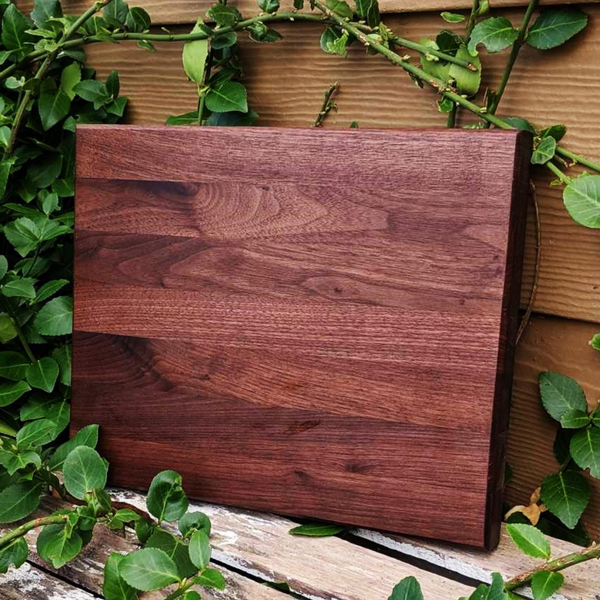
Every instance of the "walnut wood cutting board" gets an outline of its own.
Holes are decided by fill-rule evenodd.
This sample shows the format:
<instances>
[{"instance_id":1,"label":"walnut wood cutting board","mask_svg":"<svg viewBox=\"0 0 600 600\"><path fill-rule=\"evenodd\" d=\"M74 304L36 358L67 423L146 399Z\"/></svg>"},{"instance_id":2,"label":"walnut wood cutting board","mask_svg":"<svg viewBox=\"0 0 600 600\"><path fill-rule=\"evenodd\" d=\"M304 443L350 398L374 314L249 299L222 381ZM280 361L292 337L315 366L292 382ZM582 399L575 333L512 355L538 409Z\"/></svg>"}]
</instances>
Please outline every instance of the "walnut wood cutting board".
<instances>
[{"instance_id":1,"label":"walnut wood cutting board","mask_svg":"<svg viewBox=\"0 0 600 600\"><path fill-rule=\"evenodd\" d=\"M179 470L190 495L208 501L420 535L491 548L498 542L504 443L507 429L526 209L530 137L520 132L444 130L349 130L84 126L77 131L76 267L73 432L89 423L101 424L101 451L110 461L113 484L144 489L159 469Z\"/></svg>"}]
</instances>

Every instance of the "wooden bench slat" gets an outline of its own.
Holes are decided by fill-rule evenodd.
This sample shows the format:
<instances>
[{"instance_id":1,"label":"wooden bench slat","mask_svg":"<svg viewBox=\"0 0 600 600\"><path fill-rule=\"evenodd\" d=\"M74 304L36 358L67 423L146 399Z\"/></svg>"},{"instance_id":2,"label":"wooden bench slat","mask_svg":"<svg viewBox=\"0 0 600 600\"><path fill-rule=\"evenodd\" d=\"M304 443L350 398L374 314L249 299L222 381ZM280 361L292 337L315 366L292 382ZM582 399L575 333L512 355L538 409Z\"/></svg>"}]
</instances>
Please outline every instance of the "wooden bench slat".
<instances>
[{"instance_id":1,"label":"wooden bench slat","mask_svg":"<svg viewBox=\"0 0 600 600\"><path fill-rule=\"evenodd\" d=\"M0 599L5 600L95 600L95 596L85 591L81 590L42 571L29 563L25 563L18 569L10 569L8 573L0 576Z\"/></svg>"},{"instance_id":2,"label":"wooden bench slat","mask_svg":"<svg viewBox=\"0 0 600 600\"><path fill-rule=\"evenodd\" d=\"M487 552L474 549L416 539L364 529L358 529L352 532L356 536L409 556L423 560L431 564L479 581L491 582L491 573L500 572L505 580L536 567L541 561L527 557L516 548L503 526L500 544L494 552ZM566 582L560 594L553 595L552 600L600 600L600 575L600 562L591 561L570 568L564 573ZM550 538L553 559L582 549L566 541ZM530 590L519 590L519 594L531 597Z\"/></svg>"},{"instance_id":3,"label":"wooden bench slat","mask_svg":"<svg viewBox=\"0 0 600 600\"><path fill-rule=\"evenodd\" d=\"M472 588L339 538L309 538L291 536L288 531L297 524L283 517L206 504L194 503L189 510L205 512L213 522L213 556L217 561L267 581L287 581L292 591L308 598L319 600L384 600L389 597L395 584L405 577L413 575L419 580L426 599L447 600L469 595ZM116 499L143 509L145 505L144 495L128 491L115 491Z\"/></svg>"}]
</instances>

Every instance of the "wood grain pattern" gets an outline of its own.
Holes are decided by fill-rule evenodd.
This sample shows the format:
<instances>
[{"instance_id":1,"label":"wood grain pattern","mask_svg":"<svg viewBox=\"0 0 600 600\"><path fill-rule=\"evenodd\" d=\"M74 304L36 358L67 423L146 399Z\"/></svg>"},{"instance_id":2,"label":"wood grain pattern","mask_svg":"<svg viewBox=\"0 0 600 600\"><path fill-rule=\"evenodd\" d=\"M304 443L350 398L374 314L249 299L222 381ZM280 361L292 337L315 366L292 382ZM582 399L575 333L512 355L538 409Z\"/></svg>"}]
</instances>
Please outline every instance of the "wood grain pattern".
<instances>
[{"instance_id":1,"label":"wood grain pattern","mask_svg":"<svg viewBox=\"0 0 600 600\"><path fill-rule=\"evenodd\" d=\"M250 103L260 114L259 126L310 126L320 108L323 91L336 79L341 85L337 100L340 111L329 116L326 127L347 128L353 119L363 127L444 126L444 118L435 110L433 93L419 89L398 69L381 59L367 56L359 45L351 47L348 59L325 55L318 47L320 27L307 24L283 24L276 27L284 36L282 43L261 45L243 39L243 64L250 95ZM590 14L590 24L585 32L559 51L542 52L525 48L503 102L503 115L520 114L540 125L561 122L569 126L567 139L570 148L600 161L600 121L589 116L600 112L600 98L596 82L600 81L600 63L589 62L600 43L600 6L589 5L584 8ZM547 186L550 179L539 167L534 173L541 213L543 248L539 287L534 307L537 312L596 322L600 322L600 288L597 284L597 266L600 261L600 240L596 231L581 227L572 221L563 206L560 189ZM150 60L133 46L111 44L87 48L90 62L104 78L116 67L122 74L123 92L131 98L130 121L134 123L163 123L168 115L193 110L196 104L195 89L187 82L181 67L181 48L163 44ZM385 17L392 28L413 39L434 35L444 25L438 15L424 13ZM522 306L527 304L533 279L535 261L533 221L531 219L526 250ZM484 87L497 85L505 60L504 54L483 55L485 70ZM523 10L497 10L495 14L507 16L518 23ZM546 94L548 80L565 82Z\"/></svg>"},{"instance_id":2,"label":"wood grain pattern","mask_svg":"<svg viewBox=\"0 0 600 600\"><path fill-rule=\"evenodd\" d=\"M526 201L529 135L515 132L418 131L414 132L104 127L91 126L78 129L74 429L93 421L103 426L103 451L112 463L115 483L144 488L155 471L169 466L187 477L191 492L211 501L331 519L489 546L497 543L500 493L498 485L506 433ZM469 156L488 166L478 171L459 167ZM382 146L403 160L401 170L379 150ZM469 445L465 448L464 429L467 422Z\"/></svg>"}]
</instances>

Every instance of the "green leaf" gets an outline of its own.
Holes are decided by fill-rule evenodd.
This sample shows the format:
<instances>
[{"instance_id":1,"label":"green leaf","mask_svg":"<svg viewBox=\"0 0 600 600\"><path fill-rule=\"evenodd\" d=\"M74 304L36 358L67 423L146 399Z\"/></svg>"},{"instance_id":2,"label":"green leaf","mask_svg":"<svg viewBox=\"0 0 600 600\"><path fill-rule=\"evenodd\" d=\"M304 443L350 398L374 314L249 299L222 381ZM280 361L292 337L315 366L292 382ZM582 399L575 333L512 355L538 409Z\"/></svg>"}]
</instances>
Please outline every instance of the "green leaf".
<instances>
[{"instance_id":1,"label":"green leaf","mask_svg":"<svg viewBox=\"0 0 600 600\"><path fill-rule=\"evenodd\" d=\"M26 421L44 418L48 418L53 406L60 402L58 398L37 392L28 397L27 401L22 406L20 412L20 417L21 421Z\"/></svg>"},{"instance_id":2,"label":"green leaf","mask_svg":"<svg viewBox=\"0 0 600 600\"><path fill-rule=\"evenodd\" d=\"M465 17L464 15L448 12L443 12L442 11L441 16L445 21L449 23L454 24L460 23L465 21Z\"/></svg>"},{"instance_id":3,"label":"green leaf","mask_svg":"<svg viewBox=\"0 0 600 600\"><path fill-rule=\"evenodd\" d=\"M334 47L335 42L342 38L342 32L338 29L331 27L327 27L323 32L320 38L320 47L323 52L330 54L336 54L338 53L330 49Z\"/></svg>"},{"instance_id":4,"label":"green leaf","mask_svg":"<svg viewBox=\"0 0 600 600\"><path fill-rule=\"evenodd\" d=\"M206 64L209 54L209 39L186 42L183 47L182 59L184 70L189 79L200 86L203 82L206 69ZM203 31L205 27L201 19L199 19L193 29L191 33Z\"/></svg>"},{"instance_id":5,"label":"green leaf","mask_svg":"<svg viewBox=\"0 0 600 600\"><path fill-rule=\"evenodd\" d=\"M113 99L119 96L120 90L120 81L118 72L113 69L107 78L106 84L106 88L108 93Z\"/></svg>"},{"instance_id":6,"label":"green leaf","mask_svg":"<svg viewBox=\"0 0 600 600\"><path fill-rule=\"evenodd\" d=\"M27 176L31 184L39 189L48 187L58 178L61 172L63 164L63 155L56 153L44 154L43 156L31 163L28 169Z\"/></svg>"},{"instance_id":7,"label":"green leaf","mask_svg":"<svg viewBox=\"0 0 600 600\"><path fill-rule=\"evenodd\" d=\"M239 10L233 7L222 4L216 4L209 9L207 13L207 17L223 27L233 27L238 21L242 20L242 16Z\"/></svg>"},{"instance_id":8,"label":"green leaf","mask_svg":"<svg viewBox=\"0 0 600 600\"><path fill-rule=\"evenodd\" d=\"M564 583L564 576L559 572L540 571L533 576L531 583L532 592L535 600L546 600L559 590Z\"/></svg>"},{"instance_id":9,"label":"green leaf","mask_svg":"<svg viewBox=\"0 0 600 600\"><path fill-rule=\"evenodd\" d=\"M571 441L570 448L571 454L577 465L583 469L589 469L592 476L600 480L600 428L595 427L591 427L578 432L574 435Z\"/></svg>"},{"instance_id":10,"label":"green leaf","mask_svg":"<svg viewBox=\"0 0 600 600\"><path fill-rule=\"evenodd\" d=\"M53 471L62 470L65 461L70 452L79 447L84 447L95 448L98 442L98 435L99 425L88 425L82 429L68 441L58 447L50 459L49 464L49 468Z\"/></svg>"},{"instance_id":11,"label":"green leaf","mask_svg":"<svg viewBox=\"0 0 600 600\"><path fill-rule=\"evenodd\" d=\"M477 67L477 72L453 63L449 66L448 76L455 80L457 89L460 94L470 96L474 96L479 90L481 82L481 62L479 56L472 56L464 45L459 48L456 54L456 58L462 60L467 61Z\"/></svg>"},{"instance_id":12,"label":"green leaf","mask_svg":"<svg viewBox=\"0 0 600 600\"><path fill-rule=\"evenodd\" d=\"M52 565L56 569L58 569L77 556L81 550L83 545L82 539L78 532L69 530L65 525L47 525L42 530L38 536L36 546L39 556L44 560Z\"/></svg>"},{"instance_id":13,"label":"green leaf","mask_svg":"<svg viewBox=\"0 0 600 600\"><path fill-rule=\"evenodd\" d=\"M120 509L116 511L108 525L111 529L122 529L124 524L129 524L134 523L142 518L139 514L134 511L130 509Z\"/></svg>"},{"instance_id":14,"label":"green leaf","mask_svg":"<svg viewBox=\"0 0 600 600\"><path fill-rule=\"evenodd\" d=\"M55 359L59 366L60 373L59 375L60 381L63 385L70 386L71 384L72 358L72 345L67 345L57 348L55 348L52 353L52 358Z\"/></svg>"},{"instance_id":15,"label":"green leaf","mask_svg":"<svg viewBox=\"0 0 600 600\"><path fill-rule=\"evenodd\" d=\"M29 515L38 508L40 500L40 488L38 484L28 481L23 481L7 487L0 492L0 524L10 523L21 520Z\"/></svg>"},{"instance_id":16,"label":"green leaf","mask_svg":"<svg viewBox=\"0 0 600 600\"><path fill-rule=\"evenodd\" d=\"M214 569L206 568L199 575L194 578L194 583L199 586L223 590L226 588L226 582L222 574L218 570Z\"/></svg>"},{"instance_id":17,"label":"green leaf","mask_svg":"<svg viewBox=\"0 0 600 600\"><path fill-rule=\"evenodd\" d=\"M18 432L16 438L17 446L21 449L43 445L52 441L55 437L56 424L52 421L48 419L39 419L31 422L22 427Z\"/></svg>"},{"instance_id":18,"label":"green leaf","mask_svg":"<svg viewBox=\"0 0 600 600\"><path fill-rule=\"evenodd\" d=\"M186 538L190 532L199 531L203 531L208 536L210 536L211 530L211 523L209 517L203 513L199 512L190 512L192 513L187 513L179 519L178 526L181 533Z\"/></svg>"},{"instance_id":19,"label":"green leaf","mask_svg":"<svg viewBox=\"0 0 600 600\"><path fill-rule=\"evenodd\" d=\"M200 570L206 568L210 562L211 552L210 542L208 537L204 531L196 531L190 539L189 548L189 555L192 563Z\"/></svg>"},{"instance_id":20,"label":"green leaf","mask_svg":"<svg viewBox=\"0 0 600 600\"><path fill-rule=\"evenodd\" d=\"M13 566L17 569L24 564L28 556L29 549L27 543L23 537L17 539L0 551L0 574L7 574L9 567Z\"/></svg>"},{"instance_id":21,"label":"green leaf","mask_svg":"<svg viewBox=\"0 0 600 600\"><path fill-rule=\"evenodd\" d=\"M478 44L483 44L490 53L496 53L512 45L516 40L518 36L518 31L514 28L509 20L503 17L492 17L478 23L473 30L468 45L468 49L471 55L476 55Z\"/></svg>"},{"instance_id":22,"label":"green leaf","mask_svg":"<svg viewBox=\"0 0 600 600\"><path fill-rule=\"evenodd\" d=\"M193 590L189 590L182 596L182 600L201 600L201 597L198 592L197 592Z\"/></svg>"},{"instance_id":23,"label":"green leaf","mask_svg":"<svg viewBox=\"0 0 600 600\"><path fill-rule=\"evenodd\" d=\"M258 0L258 5L262 12L264 12L268 14L272 14L277 12L280 8L280 4L279 0Z\"/></svg>"},{"instance_id":24,"label":"green leaf","mask_svg":"<svg viewBox=\"0 0 600 600\"><path fill-rule=\"evenodd\" d=\"M83 500L86 494L97 488L105 488L107 477L107 466L105 462L95 450L86 446L78 446L68 454L63 466L64 482L67 491L73 496L78 499Z\"/></svg>"},{"instance_id":25,"label":"green leaf","mask_svg":"<svg viewBox=\"0 0 600 600\"><path fill-rule=\"evenodd\" d=\"M42 29L49 19L58 19L63 16L59 0L35 0L33 9L31 13L31 16L35 24Z\"/></svg>"},{"instance_id":26,"label":"green leaf","mask_svg":"<svg viewBox=\"0 0 600 600\"><path fill-rule=\"evenodd\" d=\"M590 340L589 345L593 348L598 351L600 351L600 333L594 335L594 337Z\"/></svg>"},{"instance_id":27,"label":"green leaf","mask_svg":"<svg viewBox=\"0 0 600 600\"><path fill-rule=\"evenodd\" d=\"M335 14L344 18L352 19L353 12L349 5L343 0L327 0L326 3L328 8Z\"/></svg>"},{"instance_id":28,"label":"green leaf","mask_svg":"<svg viewBox=\"0 0 600 600\"><path fill-rule=\"evenodd\" d=\"M11 160L5 160L0 162L0 201L4 198L12 166Z\"/></svg>"},{"instance_id":29,"label":"green leaf","mask_svg":"<svg viewBox=\"0 0 600 600\"><path fill-rule=\"evenodd\" d=\"M585 28L588 22L588 16L578 9L569 7L560 7L558 8L551 8L544 10L529 30L526 39L527 43L535 48L544 50L556 47L561 45Z\"/></svg>"},{"instance_id":30,"label":"green leaf","mask_svg":"<svg viewBox=\"0 0 600 600\"><path fill-rule=\"evenodd\" d=\"M38 470L41 466L41 456L36 452L31 450L14 452L4 450L0 450L0 463L6 470L8 474L12 476L18 471L30 465L34 465Z\"/></svg>"},{"instance_id":31,"label":"green leaf","mask_svg":"<svg viewBox=\"0 0 600 600\"><path fill-rule=\"evenodd\" d=\"M61 74L60 91L67 95L70 100L74 99L76 95L74 91L74 87L81 82L81 67L77 62L73 62L62 70Z\"/></svg>"},{"instance_id":32,"label":"green leaf","mask_svg":"<svg viewBox=\"0 0 600 600\"><path fill-rule=\"evenodd\" d=\"M147 519L141 518L135 522L135 529L136 535L141 544L145 544L152 535L156 529L155 525Z\"/></svg>"},{"instance_id":33,"label":"green leaf","mask_svg":"<svg viewBox=\"0 0 600 600\"><path fill-rule=\"evenodd\" d=\"M96 80L86 80L79 83L73 87L73 92L78 96L89 102L93 102L95 110L96 109L113 100L108 91L106 86L103 82Z\"/></svg>"},{"instance_id":34,"label":"green leaf","mask_svg":"<svg viewBox=\"0 0 600 600\"><path fill-rule=\"evenodd\" d=\"M27 368L26 377L28 383L34 388L43 390L49 393L53 391L59 374L59 367L56 361L50 357L43 357L35 363Z\"/></svg>"},{"instance_id":35,"label":"green leaf","mask_svg":"<svg viewBox=\"0 0 600 600\"><path fill-rule=\"evenodd\" d=\"M132 7L129 12L126 22L128 29L136 33L146 32L151 27L151 17L145 10L139 7Z\"/></svg>"},{"instance_id":36,"label":"green leaf","mask_svg":"<svg viewBox=\"0 0 600 600\"><path fill-rule=\"evenodd\" d=\"M563 195L565 206L571 217L578 223L590 228L600 228L600 175L580 175L579 177L572 179L565 188Z\"/></svg>"},{"instance_id":37,"label":"green leaf","mask_svg":"<svg viewBox=\"0 0 600 600\"><path fill-rule=\"evenodd\" d=\"M355 8L357 14L361 20L365 20L368 26L372 28L378 27L381 21L379 7L377 0L355 0Z\"/></svg>"},{"instance_id":38,"label":"green leaf","mask_svg":"<svg viewBox=\"0 0 600 600\"><path fill-rule=\"evenodd\" d=\"M568 429L579 429L588 425L591 420L591 416L585 411L575 410L564 414L561 418L561 424L563 428Z\"/></svg>"},{"instance_id":39,"label":"green leaf","mask_svg":"<svg viewBox=\"0 0 600 600\"><path fill-rule=\"evenodd\" d=\"M27 370L31 363L21 353L10 351L0 352L0 377L14 381L20 381L25 378Z\"/></svg>"},{"instance_id":40,"label":"green leaf","mask_svg":"<svg viewBox=\"0 0 600 600\"><path fill-rule=\"evenodd\" d=\"M553 136L549 136L541 139L534 151L531 158L531 163L541 165L545 164L549 161L554 158L556 151L557 143Z\"/></svg>"},{"instance_id":41,"label":"green leaf","mask_svg":"<svg viewBox=\"0 0 600 600\"><path fill-rule=\"evenodd\" d=\"M72 330L73 301L71 297L63 296L49 301L39 312L34 321L34 327L37 333L48 336L55 336L71 334Z\"/></svg>"},{"instance_id":42,"label":"green leaf","mask_svg":"<svg viewBox=\"0 0 600 600\"><path fill-rule=\"evenodd\" d=\"M8 262L5 256L1 255L0 256L0 280L3 279L6 274L8 270Z\"/></svg>"},{"instance_id":43,"label":"green leaf","mask_svg":"<svg viewBox=\"0 0 600 600\"><path fill-rule=\"evenodd\" d=\"M31 387L24 381L20 381L18 382L8 382L0 383L0 407L4 407L8 406L20 398L22 395L31 390Z\"/></svg>"},{"instance_id":44,"label":"green leaf","mask_svg":"<svg viewBox=\"0 0 600 600\"><path fill-rule=\"evenodd\" d=\"M106 562L104 569L104 577L102 591L105 600L138 600L138 596L136 592L120 575L120 567L122 560L126 557L117 553L111 553Z\"/></svg>"},{"instance_id":45,"label":"green leaf","mask_svg":"<svg viewBox=\"0 0 600 600\"><path fill-rule=\"evenodd\" d=\"M241 83L235 82L226 82L211 89L206 96L206 107L213 112L218 112L239 111L244 113L248 112L247 97L247 93L246 89Z\"/></svg>"},{"instance_id":46,"label":"green leaf","mask_svg":"<svg viewBox=\"0 0 600 600\"><path fill-rule=\"evenodd\" d=\"M146 543L146 547L153 548L157 548L165 552L176 564L178 573L181 578L186 578L195 574L198 570L190 560L190 552L187 545L183 543L173 535L161 528L156 528Z\"/></svg>"},{"instance_id":47,"label":"green leaf","mask_svg":"<svg viewBox=\"0 0 600 600\"><path fill-rule=\"evenodd\" d=\"M6 237L20 255L24 257L36 248L40 241L40 231L38 226L30 219L26 217L22 217L8 224L4 228L4 233Z\"/></svg>"},{"instance_id":48,"label":"green leaf","mask_svg":"<svg viewBox=\"0 0 600 600\"><path fill-rule=\"evenodd\" d=\"M31 29L32 23L26 16L21 13L12 2L5 10L2 20L2 36L1 34L2 43L6 49L19 51L26 50L25 45L34 41L31 35L26 32Z\"/></svg>"},{"instance_id":49,"label":"green leaf","mask_svg":"<svg viewBox=\"0 0 600 600\"><path fill-rule=\"evenodd\" d=\"M136 589L143 591L151 591L160 589L176 582L180 581L175 563L161 550L153 548L147 548L130 553L122 559L119 566L119 573L129 585Z\"/></svg>"},{"instance_id":50,"label":"green leaf","mask_svg":"<svg viewBox=\"0 0 600 600\"><path fill-rule=\"evenodd\" d=\"M44 130L47 131L66 117L69 113L71 105L71 99L66 93L59 91L54 92L48 92L41 94L38 103L38 109Z\"/></svg>"},{"instance_id":51,"label":"green leaf","mask_svg":"<svg viewBox=\"0 0 600 600\"><path fill-rule=\"evenodd\" d=\"M507 524L506 528L507 532L517 547L523 551L527 555L536 558L550 559L550 544L543 534L536 528L530 525L522 524Z\"/></svg>"},{"instance_id":52,"label":"green leaf","mask_svg":"<svg viewBox=\"0 0 600 600\"><path fill-rule=\"evenodd\" d=\"M502 577L499 573L492 573L492 581L491 585L479 585L468 600L507 600L508 597L504 590L504 583Z\"/></svg>"},{"instance_id":53,"label":"green leaf","mask_svg":"<svg viewBox=\"0 0 600 600\"><path fill-rule=\"evenodd\" d=\"M36 303L42 302L48 299L65 286L69 284L69 281L65 279L59 279L57 280L49 281L40 288L37 293L35 297Z\"/></svg>"},{"instance_id":54,"label":"green leaf","mask_svg":"<svg viewBox=\"0 0 600 600\"><path fill-rule=\"evenodd\" d=\"M587 401L582 388L574 379L558 373L552 372L544 372L539 375L539 386L542 402L544 407L551 417L560 422L562 416L575 410L582 411L587 411Z\"/></svg>"},{"instance_id":55,"label":"green leaf","mask_svg":"<svg viewBox=\"0 0 600 600\"><path fill-rule=\"evenodd\" d=\"M316 523L312 524L308 524L299 526L293 528L288 532L292 535L311 537L328 537L337 535L347 530L346 526L324 523Z\"/></svg>"},{"instance_id":56,"label":"green leaf","mask_svg":"<svg viewBox=\"0 0 600 600\"><path fill-rule=\"evenodd\" d=\"M18 333L13 320L10 316L6 315L0 315L0 343L4 344L8 342L17 337Z\"/></svg>"},{"instance_id":57,"label":"green leaf","mask_svg":"<svg viewBox=\"0 0 600 600\"><path fill-rule=\"evenodd\" d=\"M148 493L146 501L148 511L157 518L159 522L164 521L172 522L177 520L184 515L188 507L188 500L182 488L182 477L176 472L167 470L156 475L151 484Z\"/></svg>"},{"instance_id":58,"label":"green leaf","mask_svg":"<svg viewBox=\"0 0 600 600\"><path fill-rule=\"evenodd\" d=\"M105 7L103 13L105 17L112 20L118 24L124 25L126 21L129 10L128 4L123 0L114 0Z\"/></svg>"},{"instance_id":59,"label":"green leaf","mask_svg":"<svg viewBox=\"0 0 600 600\"><path fill-rule=\"evenodd\" d=\"M544 138L549 136L554 138L558 142L566 135L567 129L565 125L560 124L556 124L546 128L540 131L540 137Z\"/></svg>"},{"instance_id":60,"label":"green leaf","mask_svg":"<svg viewBox=\"0 0 600 600\"><path fill-rule=\"evenodd\" d=\"M423 595L417 579L411 576L403 579L400 583L395 586L388 600L423 600Z\"/></svg>"},{"instance_id":61,"label":"green leaf","mask_svg":"<svg viewBox=\"0 0 600 600\"><path fill-rule=\"evenodd\" d=\"M32 299L35 298L36 292L35 294L34 284L37 280L30 278L23 278L19 279L15 279L6 283L2 287L2 294L6 297L16 297Z\"/></svg>"}]
</instances>

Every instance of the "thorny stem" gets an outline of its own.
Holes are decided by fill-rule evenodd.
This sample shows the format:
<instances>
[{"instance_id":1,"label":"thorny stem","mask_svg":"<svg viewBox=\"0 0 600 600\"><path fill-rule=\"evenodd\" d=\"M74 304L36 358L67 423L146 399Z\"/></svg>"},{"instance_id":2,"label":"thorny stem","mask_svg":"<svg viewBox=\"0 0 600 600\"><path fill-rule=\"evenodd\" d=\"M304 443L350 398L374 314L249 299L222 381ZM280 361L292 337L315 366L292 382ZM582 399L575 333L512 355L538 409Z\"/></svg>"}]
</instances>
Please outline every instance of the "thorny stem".
<instances>
[{"instance_id":1,"label":"thorny stem","mask_svg":"<svg viewBox=\"0 0 600 600\"><path fill-rule=\"evenodd\" d=\"M472 71L478 71L478 67L471 62L459 59L453 56L440 51L398 36L394 36L390 38L390 41L397 45L405 48L414 50L425 55L429 54L443 60L460 66Z\"/></svg>"},{"instance_id":2,"label":"thorny stem","mask_svg":"<svg viewBox=\"0 0 600 600\"><path fill-rule=\"evenodd\" d=\"M313 126L316 127L321 127L324 121L328 115L332 110L337 110L337 106L333 101L333 97L334 97L339 87L339 83L335 82L328 88L324 95L324 100L320 111L317 117Z\"/></svg>"},{"instance_id":3,"label":"thorny stem","mask_svg":"<svg viewBox=\"0 0 600 600\"><path fill-rule=\"evenodd\" d=\"M63 514L61 515L53 515L46 517L35 519L24 524L12 530L8 533L0 538L0 551L17 539L25 535L32 530L46 525L61 524L67 521L68 515Z\"/></svg>"},{"instance_id":4,"label":"thorny stem","mask_svg":"<svg viewBox=\"0 0 600 600\"><path fill-rule=\"evenodd\" d=\"M175 600L180 597L195 584L193 577L188 580L183 580L181 585L174 591L167 596L166 596L164 600Z\"/></svg>"},{"instance_id":5,"label":"thorny stem","mask_svg":"<svg viewBox=\"0 0 600 600\"><path fill-rule=\"evenodd\" d=\"M585 549L550 561L537 568L516 576L505 583L505 590L510 591L514 590L530 582L537 573L542 572L557 572L587 561L596 559L600 559L600 544L593 543L592 545Z\"/></svg>"},{"instance_id":6,"label":"thorny stem","mask_svg":"<svg viewBox=\"0 0 600 600\"><path fill-rule=\"evenodd\" d=\"M546 163L546 167L564 184L567 185L572 179L566 175L551 161Z\"/></svg>"},{"instance_id":7,"label":"thorny stem","mask_svg":"<svg viewBox=\"0 0 600 600\"><path fill-rule=\"evenodd\" d=\"M600 165L596 164L582 156L574 153L564 148L559 146L557 149L557 154L569 159L574 162L580 164L598 172L600 172Z\"/></svg>"},{"instance_id":8,"label":"thorny stem","mask_svg":"<svg viewBox=\"0 0 600 600\"><path fill-rule=\"evenodd\" d=\"M514 66L518 57L520 50L524 43L530 21L540 0L530 0L523 18L521 26L518 33L518 36L513 45L499 85L498 89L494 94L493 98L488 107L488 113L495 114L504 93Z\"/></svg>"}]
</instances>

